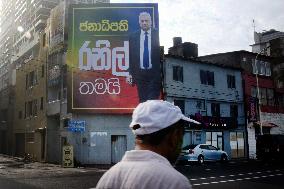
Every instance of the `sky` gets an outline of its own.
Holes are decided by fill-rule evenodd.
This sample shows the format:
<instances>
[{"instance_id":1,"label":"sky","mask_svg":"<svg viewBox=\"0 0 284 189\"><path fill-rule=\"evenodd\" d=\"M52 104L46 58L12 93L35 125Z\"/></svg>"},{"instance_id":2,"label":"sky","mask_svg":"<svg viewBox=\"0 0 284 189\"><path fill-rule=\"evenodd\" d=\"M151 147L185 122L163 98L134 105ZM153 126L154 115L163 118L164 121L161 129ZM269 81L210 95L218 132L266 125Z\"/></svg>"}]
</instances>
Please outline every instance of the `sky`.
<instances>
[{"instance_id":1,"label":"sky","mask_svg":"<svg viewBox=\"0 0 284 189\"><path fill-rule=\"evenodd\" d=\"M192 42L198 44L198 52L199 56L218 53L242 50L251 51L251 46L254 42L253 35L255 25L255 31L260 32L267 31L273 29L284 32L284 0L158 0L110 0L111 3L158 3L160 28L160 45L165 46L165 51L167 54L167 49L172 46L173 42L172 41L173 37L182 37L182 42ZM255 19L255 24L252 23Z\"/></svg>"}]
</instances>

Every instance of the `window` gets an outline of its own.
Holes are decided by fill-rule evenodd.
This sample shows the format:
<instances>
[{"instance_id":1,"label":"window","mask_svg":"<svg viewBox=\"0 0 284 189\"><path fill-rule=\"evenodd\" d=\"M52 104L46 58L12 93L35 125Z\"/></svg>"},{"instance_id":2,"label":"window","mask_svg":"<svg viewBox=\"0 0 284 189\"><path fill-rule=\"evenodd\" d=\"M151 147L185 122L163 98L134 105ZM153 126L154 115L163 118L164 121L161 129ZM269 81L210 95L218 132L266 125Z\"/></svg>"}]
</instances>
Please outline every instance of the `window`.
<instances>
[{"instance_id":1,"label":"window","mask_svg":"<svg viewBox=\"0 0 284 189\"><path fill-rule=\"evenodd\" d=\"M33 73L35 73L33 70L31 73L30 71L29 78L29 87L33 86L35 78L35 74Z\"/></svg>"},{"instance_id":2,"label":"window","mask_svg":"<svg viewBox=\"0 0 284 189\"><path fill-rule=\"evenodd\" d=\"M267 104L270 106L274 106L275 105L274 100L274 93L273 89L267 89Z\"/></svg>"},{"instance_id":3,"label":"window","mask_svg":"<svg viewBox=\"0 0 284 189\"><path fill-rule=\"evenodd\" d=\"M230 140L231 154L232 158L237 158L244 157L245 153L244 146L245 142L244 144L244 133L242 132L230 132Z\"/></svg>"},{"instance_id":4,"label":"window","mask_svg":"<svg viewBox=\"0 0 284 189\"><path fill-rule=\"evenodd\" d=\"M231 75L227 75L227 82L228 88L236 88L235 81L235 76Z\"/></svg>"},{"instance_id":5,"label":"window","mask_svg":"<svg viewBox=\"0 0 284 189\"><path fill-rule=\"evenodd\" d=\"M276 96L276 103L278 107L284 107L284 94L278 93L274 96Z\"/></svg>"},{"instance_id":6,"label":"window","mask_svg":"<svg viewBox=\"0 0 284 189\"><path fill-rule=\"evenodd\" d=\"M267 89L263 88L258 89L261 91L259 91L260 95L260 104L265 105L267 105L267 99L266 90Z\"/></svg>"},{"instance_id":7,"label":"window","mask_svg":"<svg viewBox=\"0 0 284 189\"><path fill-rule=\"evenodd\" d=\"M275 97L273 89L265 88L259 88L260 102L260 104L265 105L274 106L275 104L274 97ZM256 87L252 87L251 90L251 96L256 98L258 97L257 93L257 89Z\"/></svg>"},{"instance_id":8,"label":"window","mask_svg":"<svg viewBox=\"0 0 284 189\"><path fill-rule=\"evenodd\" d=\"M2 109L0 113L0 122L7 122L8 120L8 109Z\"/></svg>"},{"instance_id":9,"label":"window","mask_svg":"<svg viewBox=\"0 0 284 189\"><path fill-rule=\"evenodd\" d=\"M200 71L200 78L201 84L210 85L214 86L214 72L207 71L201 70Z\"/></svg>"},{"instance_id":10,"label":"window","mask_svg":"<svg viewBox=\"0 0 284 189\"><path fill-rule=\"evenodd\" d=\"M200 149L202 149L209 150L208 145L200 145Z\"/></svg>"},{"instance_id":11,"label":"window","mask_svg":"<svg viewBox=\"0 0 284 189\"><path fill-rule=\"evenodd\" d=\"M18 118L21 119L22 119L22 111L19 111Z\"/></svg>"},{"instance_id":12,"label":"window","mask_svg":"<svg viewBox=\"0 0 284 189\"><path fill-rule=\"evenodd\" d=\"M29 81L28 74L26 74L26 89L28 89L29 85Z\"/></svg>"},{"instance_id":13,"label":"window","mask_svg":"<svg viewBox=\"0 0 284 189\"><path fill-rule=\"evenodd\" d=\"M213 146L209 146L211 145L208 146L209 150L217 150L217 148Z\"/></svg>"},{"instance_id":14,"label":"window","mask_svg":"<svg viewBox=\"0 0 284 189\"><path fill-rule=\"evenodd\" d=\"M32 111L33 113L32 114L33 116L37 116L37 99L36 99L34 100L33 101L33 106Z\"/></svg>"},{"instance_id":15,"label":"window","mask_svg":"<svg viewBox=\"0 0 284 189\"><path fill-rule=\"evenodd\" d=\"M265 62L264 61L260 61L260 73L258 74L263 75L265 75L265 67L266 69Z\"/></svg>"},{"instance_id":16,"label":"window","mask_svg":"<svg viewBox=\"0 0 284 189\"><path fill-rule=\"evenodd\" d=\"M179 66L173 66L173 79L174 81L178 81L183 82L183 67Z\"/></svg>"},{"instance_id":17,"label":"window","mask_svg":"<svg viewBox=\"0 0 284 189\"><path fill-rule=\"evenodd\" d=\"M25 108L24 117L26 120L27 114L27 102L25 102Z\"/></svg>"},{"instance_id":18,"label":"window","mask_svg":"<svg viewBox=\"0 0 284 189\"><path fill-rule=\"evenodd\" d=\"M257 60L253 59L252 62L253 74L265 75L266 76L271 76L271 70L270 63L268 62L263 61L259 60Z\"/></svg>"},{"instance_id":19,"label":"window","mask_svg":"<svg viewBox=\"0 0 284 189\"><path fill-rule=\"evenodd\" d=\"M38 80L37 75L37 71L32 71L27 75L26 76L26 89L33 86L37 84Z\"/></svg>"},{"instance_id":20,"label":"window","mask_svg":"<svg viewBox=\"0 0 284 189\"><path fill-rule=\"evenodd\" d=\"M41 97L40 108L40 110L43 110L43 97Z\"/></svg>"},{"instance_id":21,"label":"window","mask_svg":"<svg viewBox=\"0 0 284 189\"><path fill-rule=\"evenodd\" d=\"M266 76L271 76L271 72L270 63L268 62L266 62L265 68L266 72Z\"/></svg>"},{"instance_id":22,"label":"window","mask_svg":"<svg viewBox=\"0 0 284 189\"><path fill-rule=\"evenodd\" d=\"M32 101L29 101L27 105L27 117L31 117L33 113L32 110L33 105Z\"/></svg>"},{"instance_id":23,"label":"window","mask_svg":"<svg viewBox=\"0 0 284 189\"><path fill-rule=\"evenodd\" d=\"M252 87L251 90L251 96L257 98L257 91L256 87Z\"/></svg>"},{"instance_id":24,"label":"window","mask_svg":"<svg viewBox=\"0 0 284 189\"><path fill-rule=\"evenodd\" d=\"M239 117L238 116L238 105L230 105L230 117L235 118Z\"/></svg>"},{"instance_id":25,"label":"window","mask_svg":"<svg viewBox=\"0 0 284 189\"><path fill-rule=\"evenodd\" d=\"M211 145L220 149L223 149L223 133L221 132L206 132L206 144L207 144Z\"/></svg>"},{"instance_id":26,"label":"window","mask_svg":"<svg viewBox=\"0 0 284 189\"><path fill-rule=\"evenodd\" d=\"M184 100L174 100L174 105L178 106L181 110L184 115L185 109L185 104Z\"/></svg>"},{"instance_id":27,"label":"window","mask_svg":"<svg viewBox=\"0 0 284 189\"><path fill-rule=\"evenodd\" d=\"M46 33L44 33L43 36L43 47L47 46L46 45Z\"/></svg>"},{"instance_id":28,"label":"window","mask_svg":"<svg viewBox=\"0 0 284 189\"><path fill-rule=\"evenodd\" d=\"M211 106L211 113L213 117L220 117L220 104L218 103L212 103Z\"/></svg>"},{"instance_id":29,"label":"window","mask_svg":"<svg viewBox=\"0 0 284 189\"><path fill-rule=\"evenodd\" d=\"M197 100L196 103L196 108L201 111L205 111L205 100L201 99L199 100Z\"/></svg>"}]
</instances>

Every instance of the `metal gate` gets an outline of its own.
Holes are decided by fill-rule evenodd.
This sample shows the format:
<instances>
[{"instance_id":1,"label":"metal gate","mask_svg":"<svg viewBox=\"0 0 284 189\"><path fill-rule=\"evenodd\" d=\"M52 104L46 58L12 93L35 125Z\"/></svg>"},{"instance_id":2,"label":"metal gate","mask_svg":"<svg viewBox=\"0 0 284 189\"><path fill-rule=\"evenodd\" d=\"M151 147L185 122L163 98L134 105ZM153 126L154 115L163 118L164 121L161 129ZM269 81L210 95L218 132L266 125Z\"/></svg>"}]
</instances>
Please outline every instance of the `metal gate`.
<instances>
[{"instance_id":1,"label":"metal gate","mask_svg":"<svg viewBox=\"0 0 284 189\"><path fill-rule=\"evenodd\" d=\"M120 161L125 153L127 149L127 146L126 135L112 135L111 138L111 163L116 163Z\"/></svg>"}]
</instances>

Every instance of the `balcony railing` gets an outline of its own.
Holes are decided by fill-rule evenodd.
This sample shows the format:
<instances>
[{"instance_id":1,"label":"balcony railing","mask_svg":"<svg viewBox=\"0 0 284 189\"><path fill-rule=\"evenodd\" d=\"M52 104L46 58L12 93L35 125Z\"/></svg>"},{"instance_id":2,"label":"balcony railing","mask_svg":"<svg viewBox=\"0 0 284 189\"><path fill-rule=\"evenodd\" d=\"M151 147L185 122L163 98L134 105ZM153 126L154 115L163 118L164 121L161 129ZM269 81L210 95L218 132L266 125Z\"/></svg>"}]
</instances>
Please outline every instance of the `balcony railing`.
<instances>
[{"instance_id":1,"label":"balcony railing","mask_svg":"<svg viewBox=\"0 0 284 189\"><path fill-rule=\"evenodd\" d=\"M52 101L48 102L47 107L47 115L49 116L53 115L57 115L60 114L60 105L61 101L59 100L54 100L56 101Z\"/></svg>"}]
</instances>

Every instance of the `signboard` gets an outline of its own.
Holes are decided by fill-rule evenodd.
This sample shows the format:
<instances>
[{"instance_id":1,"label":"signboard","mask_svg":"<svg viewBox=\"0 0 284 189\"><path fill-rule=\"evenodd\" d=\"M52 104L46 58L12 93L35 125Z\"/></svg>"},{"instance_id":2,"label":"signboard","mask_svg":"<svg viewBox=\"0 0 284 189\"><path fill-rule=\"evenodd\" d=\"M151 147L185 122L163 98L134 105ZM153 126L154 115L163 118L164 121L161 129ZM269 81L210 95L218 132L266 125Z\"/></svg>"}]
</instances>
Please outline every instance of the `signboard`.
<instances>
[{"instance_id":1,"label":"signboard","mask_svg":"<svg viewBox=\"0 0 284 189\"><path fill-rule=\"evenodd\" d=\"M74 167L74 163L73 150L73 146L69 145L65 145L67 146L63 146L63 167L69 168L70 167Z\"/></svg>"},{"instance_id":2,"label":"signboard","mask_svg":"<svg viewBox=\"0 0 284 189\"><path fill-rule=\"evenodd\" d=\"M68 49L67 53L68 87L68 112L99 113L131 113L138 103L151 99L159 99L161 95L161 76L160 55L158 25L158 11L157 4L140 4L115 4L81 5L71 5L69 9L69 20Z\"/></svg>"},{"instance_id":3,"label":"signboard","mask_svg":"<svg viewBox=\"0 0 284 189\"><path fill-rule=\"evenodd\" d=\"M215 129L213 128L220 129L226 129L237 128L238 125L237 120L236 118L230 117L219 117L207 116L203 116L199 113L194 114L196 115L191 115L190 117L195 120L201 123L201 125L197 125L193 124L189 126L193 128L195 127L200 128L202 128L201 127L205 129Z\"/></svg>"},{"instance_id":4,"label":"signboard","mask_svg":"<svg viewBox=\"0 0 284 189\"><path fill-rule=\"evenodd\" d=\"M258 113L257 109L258 107L258 99L253 97L249 97L248 100L248 104L247 102L248 108L248 122L255 122L257 121Z\"/></svg>"},{"instance_id":5,"label":"signboard","mask_svg":"<svg viewBox=\"0 0 284 189\"><path fill-rule=\"evenodd\" d=\"M74 120L69 120L68 123L68 128L67 126L68 131L75 132L84 132L85 130L86 125L86 121Z\"/></svg>"}]
</instances>

